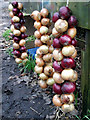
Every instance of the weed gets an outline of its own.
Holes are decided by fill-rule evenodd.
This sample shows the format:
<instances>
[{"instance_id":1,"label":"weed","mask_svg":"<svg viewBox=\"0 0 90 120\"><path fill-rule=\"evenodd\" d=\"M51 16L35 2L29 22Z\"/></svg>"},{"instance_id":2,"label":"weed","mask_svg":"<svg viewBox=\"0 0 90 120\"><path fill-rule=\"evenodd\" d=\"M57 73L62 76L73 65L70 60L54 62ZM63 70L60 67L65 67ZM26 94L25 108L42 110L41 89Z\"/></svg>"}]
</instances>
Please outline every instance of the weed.
<instances>
[{"instance_id":1,"label":"weed","mask_svg":"<svg viewBox=\"0 0 90 120\"><path fill-rule=\"evenodd\" d=\"M9 56L13 56L13 52L12 54L13 50L13 48L8 48L6 51L7 54L8 52Z\"/></svg>"},{"instance_id":2,"label":"weed","mask_svg":"<svg viewBox=\"0 0 90 120\"><path fill-rule=\"evenodd\" d=\"M11 30L9 29L5 31L2 35L6 40L7 41L11 39L11 34L10 36Z\"/></svg>"}]
</instances>

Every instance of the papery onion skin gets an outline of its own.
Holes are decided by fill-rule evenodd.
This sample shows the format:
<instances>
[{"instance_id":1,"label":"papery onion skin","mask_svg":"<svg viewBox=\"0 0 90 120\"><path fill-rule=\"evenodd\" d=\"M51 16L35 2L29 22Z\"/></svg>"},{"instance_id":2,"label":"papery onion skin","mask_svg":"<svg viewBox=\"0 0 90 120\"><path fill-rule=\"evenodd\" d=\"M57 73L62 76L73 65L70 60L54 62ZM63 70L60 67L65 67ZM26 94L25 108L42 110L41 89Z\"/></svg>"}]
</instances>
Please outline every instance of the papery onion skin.
<instances>
[{"instance_id":1,"label":"papery onion skin","mask_svg":"<svg viewBox=\"0 0 90 120\"><path fill-rule=\"evenodd\" d=\"M44 89L47 88L47 85L45 81L41 80L39 82L40 87Z\"/></svg>"},{"instance_id":2,"label":"papery onion skin","mask_svg":"<svg viewBox=\"0 0 90 120\"><path fill-rule=\"evenodd\" d=\"M62 105L61 101L59 97L59 95L54 95L52 100L54 105L57 106L61 107L60 106Z\"/></svg>"},{"instance_id":3,"label":"papery onion skin","mask_svg":"<svg viewBox=\"0 0 90 120\"><path fill-rule=\"evenodd\" d=\"M34 26L37 30L41 28L41 22L39 22L35 21L34 24Z\"/></svg>"},{"instance_id":4,"label":"papery onion skin","mask_svg":"<svg viewBox=\"0 0 90 120\"><path fill-rule=\"evenodd\" d=\"M43 67L40 67L36 65L34 69L36 73L42 73L43 71Z\"/></svg>"},{"instance_id":5,"label":"papery onion skin","mask_svg":"<svg viewBox=\"0 0 90 120\"><path fill-rule=\"evenodd\" d=\"M48 33L48 28L45 26L41 26L40 31L41 34L45 34Z\"/></svg>"},{"instance_id":6,"label":"papery onion skin","mask_svg":"<svg viewBox=\"0 0 90 120\"><path fill-rule=\"evenodd\" d=\"M16 57L15 62L18 64L22 63L22 59L21 58L17 58Z\"/></svg>"},{"instance_id":7,"label":"papery onion skin","mask_svg":"<svg viewBox=\"0 0 90 120\"><path fill-rule=\"evenodd\" d=\"M62 33L59 33L54 27L52 30L52 35L55 37L60 37Z\"/></svg>"},{"instance_id":8,"label":"papery onion skin","mask_svg":"<svg viewBox=\"0 0 90 120\"><path fill-rule=\"evenodd\" d=\"M53 47L56 48L61 48L62 46L60 43L60 42L58 38L54 38L53 43Z\"/></svg>"},{"instance_id":9,"label":"papery onion skin","mask_svg":"<svg viewBox=\"0 0 90 120\"><path fill-rule=\"evenodd\" d=\"M55 83L60 84L64 82L64 81L61 77L60 73L56 72L54 72L53 77L53 78L55 82Z\"/></svg>"},{"instance_id":10,"label":"papery onion skin","mask_svg":"<svg viewBox=\"0 0 90 120\"><path fill-rule=\"evenodd\" d=\"M61 61L63 58L62 52L58 49L55 49L53 52L53 58L57 61Z\"/></svg>"},{"instance_id":11,"label":"papery onion skin","mask_svg":"<svg viewBox=\"0 0 90 120\"><path fill-rule=\"evenodd\" d=\"M48 52L51 53L54 51L54 47L51 45L50 47L49 45L49 49Z\"/></svg>"},{"instance_id":12,"label":"papery onion skin","mask_svg":"<svg viewBox=\"0 0 90 120\"><path fill-rule=\"evenodd\" d=\"M37 39L36 39L34 43L36 47L40 47L42 44L41 40Z\"/></svg>"},{"instance_id":13,"label":"papery onion skin","mask_svg":"<svg viewBox=\"0 0 90 120\"><path fill-rule=\"evenodd\" d=\"M25 52L24 51L21 55L22 60L23 59L27 59L25 58L28 57L28 54Z\"/></svg>"},{"instance_id":14,"label":"papery onion skin","mask_svg":"<svg viewBox=\"0 0 90 120\"><path fill-rule=\"evenodd\" d=\"M14 42L13 46L15 49L19 49L20 48L19 44L15 43Z\"/></svg>"},{"instance_id":15,"label":"papery onion skin","mask_svg":"<svg viewBox=\"0 0 90 120\"><path fill-rule=\"evenodd\" d=\"M41 18L41 13L40 15L39 11L36 10L32 12L31 16L34 20L39 21Z\"/></svg>"},{"instance_id":16,"label":"papery onion skin","mask_svg":"<svg viewBox=\"0 0 90 120\"><path fill-rule=\"evenodd\" d=\"M76 39L72 39L72 44L75 48L77 45L77 40Z\"/></svg>"},{"instance_id":17,"label":"papery onion skin","mask_svg":"<svg viewBox=\"0 0 90 120\"><path fill-rule=\"evenodd\" d=\"M74 53L69 57L74 58L77 56L77 50L75 49Z\"/></svg>"},{"instance_id":18,"label":"papery onion skin","mask_svg":"<svg viewBox=\"0 0 90 120\"><path fill-rule=\"evenodd\" d=\"M21 32L20 31L15 29L13 32L14 35L16 36L20 36Z\"/></svg>"},{"instance_id":19,"label":"papery onion skin","mask_svg":"<svg viewBox=\"0 0 90 120\"><path fill-rule=\"evenodd\" d=\"M23 25L20 29L20 30L22 33L26 32L26 27L24 26Z\"/></svg>"},{"instance_id":20,"label":"papery onion skin","mask_svg":"<svg viewBox=\"0 0 90 120\"><path fill-rule=\"evenodd\" d=\"M70 112L74 110L75 108L73 104L63 104L62 107L62 111L68 113L66 112Z\"/></svg>"},{"instance_id":21,"label":"papery onion skin","mask_svg":"<svg viewBox=\"0 0 90 120\"><path fill-rule=\"evenodd\" d=\"M40 14L41 12L41 16L45 17L44 18L48 16L49 13L47 9L46 8L42 8L44 9L41 9Z\"/></svg>"},{"instance_id":22,"label":"papery onion skin","mask_svg":"<svg viewBox=\"0 0 90 120\"><path fill-rule=\"evenodd\" d=\"M26 42L24 39L21 39L19 43L20 46L24 46Z\"/></svg>"},{"instance_id":23,"label":"papery onion skin","mask_svg":"<svg viewBox=\"0 0 90 120\"><path fill-rule=\"evenodd\" d=\"M36 58L36 64L40 67L44 65L44 61L40 58Z\"/></svg>"},{"instance_id":24,"label":"papery onion skin","mask_svg":"<svg viewBox=\"0 0 90 120\"><path fill-rule=\"evenodd\" d=\"M22 10L21 9L23 8L23 4L22 3L18 3L18 9Z\"/></svg>"},{"instance_id":25,"label":"papery onion skin","mask_svg":"<svg viewBox=\"0 0 90 120\"><path fill-rule=\"evenodd\" d=\"M75 37L77 33L77 29L75 28L69 28L67 32L68 35L72 38L74 38Z\"/></svg>"},{"instance_id":26,"label":"papery onion skin","mask_svg":"<svg viewBox=\"0 0 90 120\"><path fill-rule=\"evenodd\" d=\"M51 60L52 56L53 55L49 53L43 56L43 60L47 62Z\"/></svg>"},{"instance_id":27,"label":"papery onion skin","mask_svg":"<svg viewBox=\"0 0 90 120\"><path fill-rule=\"evenodd\" d=\"M58 11L57 13L56 11L53 15L52 20L54 23L60 18Z\"/></svg>"},{"instance_id":28,"label":"papery onion skin","mask_svg":"<svg viewBox=\"0 0 90 120\"><path fill-rule=\"evenodd\" d=\"M39 51L43 54L47 54L48 52L48 46L44 45L42 45L41 47L40 45Z\"/></svg>"},{"instance_id":29,"label":"papery onion skin","mask_svg":"<svg viewBox=\"0 0 90 120\"><path fill-rule=\"evenodd\" d=\"M74 75L72 80L69 81L74 82L78 79L78 74L75 70L74 73Z\"/></svg>"},{"instance_id":30,"label":"papery onion skin","mask_svg":"<svg viewBox=\"0 0 90 120\"><path fill-rule=\"evenodd\" d=\"M34 36L39 39L41 38L40 30L39 32L38 30L34 32Z\"/></svg>"},{"instance_id":31,"label":"papery onion skin","mask_svg":"<svg viewBox=\"0 0 90 120\"><path fill-rule=\"evenodd\" d=\"M11 12L13 9L13 8L12 4L9 4L8 8Z\"/></svg>"},{"instance_id":32,"label":"papery onion skin","mask_svg":"<svg viewBox=\"0 0 90 120\"><path fill-rule=\"evenodd\" d=\"M54 71L52 67L50 66L45 66L44 71L45 74L49 76L52 76Z\"/></svg>"},{"instance_id":33,"label":"papery onion skin","mask_svg":"<svg viewBox=\"0 0 90 120\"><path fill-rule=\"evenodd\" d=\"M45 26L49 24L50 23L50 19L48 18L44 18L41 20L41 24Z\"/></svg>"},{"instance_id":34,"label":"papery onion skin","mask_svg":"<svg viewBox=\"0 0 90 120\"><path fill-rule=\"evenodd\" d=\"M55 83L54 79L52 78L48 78L46 83L51 86L52 85Z\"/></svg>"},{"instance_id":35,"label":"papery onion skin","mask_svg":"<svg viewBox=\"0 0 90 120\"><path fill-rule=\"evenodd\" d=\"M49 35L43 35L41 36L41 40L43 43L47 43L50 39Z\"/></svg>"},{"instance_id":36,"label":"papery onion skin","mask_svg":"<svg viewBox=\"0 0 90 120\"><path fill-rule=\"evenodd\" d=\"M20 20L20 18L16 16L13 16L12 21L15 22L19 22Z\"/></svg>"},{"instance_id":37,"label":"papery onion skin","mask_svg":"<svg viewBox=\"0 0 90 120\"><path fill-rule=\"evenodd\" d=\"M10 10L9 16L12 17L14 16L13 12L11 11Z\"/></svg>"},{"instance_id":38,"label":"papery onion skin","mask_svg":"<svg viewBox=\"0 0 90 120\"><path fill-rule=\"evenodd\" d=\"M45 80L49 79L48 78L48 76L43 73L42 73L39 75L40 79Z\"/></svg>"}]
</instances>

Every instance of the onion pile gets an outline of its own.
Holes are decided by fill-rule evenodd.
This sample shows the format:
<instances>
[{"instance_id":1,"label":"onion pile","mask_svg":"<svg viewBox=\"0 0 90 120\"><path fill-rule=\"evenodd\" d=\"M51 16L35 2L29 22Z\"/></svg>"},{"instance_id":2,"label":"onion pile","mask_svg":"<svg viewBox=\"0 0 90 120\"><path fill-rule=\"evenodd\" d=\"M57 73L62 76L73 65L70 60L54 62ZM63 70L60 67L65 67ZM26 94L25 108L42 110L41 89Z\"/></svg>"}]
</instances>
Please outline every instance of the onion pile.
<instances>
[{"instance_id":1,"label":"onion pile","mask_svg":"<svg viewBox=\"0 0 90 120\"><path fill-rule=\"evenodd\" d=\"M54 13L52 20L55 24L54 23L54 28L52 30L52 35L54 36L53 43L53 47L55 48L53 52L53 59L54 57L53 67L55 71L53 75L53 78L55 82L53 85L53 91L57 94L55 95L54 95L52 100L54 105L57 106L61 107L64 112L70 112L74 110L74 108L75 108L73 103L75 98L73 92L74 92L76 87L75 82L78 78L78 75L76 71L74 70L76 66L74 58L75 58L77 54L77 50L75 49L77 42L78 41L74 38L76 35L77 31L75 27L77 23L77 21L76 17L71 15L71 10L67 7L64 6L60 8L59 12Z\"/></svg>"},{"instance_id":2,"label":"onion pile","mask_svg":"<svg viewBox=\"0 0 90 120\"><path fill-rule=\"evenodd\" d=\"M52 45L52 41L53 42L51 38L50 37L51 32L50 25L49 13L47 9L45 8L43 8L40 12L36 10L32 12L31 17L35 20L34 25L34 26L36 29L35 33L34 31L34 36L36 37L35 44L36 47L39 47L36 52L36 61L35 72L39 74L40 81L39 82L40 87L44 89L47 88L48 84L50 86L54 84L55 83L55 79L54 81L53 76L54 70L52 66L53 65L52 60L52 54L54 49Z\"/></svg>"},{"instance_id":3,"label":"onion pile","mask_svg":"<svg viewBox=\"0 0 90 120\"><path fill-rule=\"evenodd\" d=\"M11 28L10 28L13 33L13 49L14 47L13 52L15 59L16 63L20 64L18 63L20 63L28 57L28 55L26 51L25 43L26 42L25 39L27 37L26 33L25 35L26 27L24 25L25 22L24 17L22 11L23 7L22 3L19 3L15 1L11 3L11 5L10 3L8 8L10 12L9 14L12 19L11 20L11 24L12 22Z\"/></svg>"}]
</instances>

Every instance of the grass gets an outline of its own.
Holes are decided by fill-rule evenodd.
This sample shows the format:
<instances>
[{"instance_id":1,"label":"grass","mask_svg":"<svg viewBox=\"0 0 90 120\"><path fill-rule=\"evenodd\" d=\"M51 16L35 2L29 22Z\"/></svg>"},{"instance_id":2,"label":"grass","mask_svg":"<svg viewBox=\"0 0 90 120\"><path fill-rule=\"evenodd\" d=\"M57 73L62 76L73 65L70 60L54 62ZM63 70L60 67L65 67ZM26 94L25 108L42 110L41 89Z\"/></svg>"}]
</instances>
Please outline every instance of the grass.
<instances>
[{"instance_id":1,"label":"grass","mask_svg":"<svg viewBox=\"0 0 90 120\"><path fill-rule=\"evenodd\" d=\"M33 41L35 41L35 39L34 35L32 35L28 37L27 38L26 42Z\"/></svg>"},{"instance_id":2,"label":"grass","mask_svg":"<svg viewBox=\"0 0 90 120\"><path fill-rule=\"evenodd\" d=\"M6 40L6 41L11 40L11 34L10 36L11 30L9 29L5 31L2 35Z\"/></svg>"},{"instance_id":3,"label":"grass","mask_svg":"<svg viewBox=\"0 0 90 120\"><path fill-rule=\"evenodd\" d=\"M13 57L12 51L13 53L13 48L8 48L6 51L7 54L8 52L9 56L12 56Z\"/></svg>"}]
</instances>

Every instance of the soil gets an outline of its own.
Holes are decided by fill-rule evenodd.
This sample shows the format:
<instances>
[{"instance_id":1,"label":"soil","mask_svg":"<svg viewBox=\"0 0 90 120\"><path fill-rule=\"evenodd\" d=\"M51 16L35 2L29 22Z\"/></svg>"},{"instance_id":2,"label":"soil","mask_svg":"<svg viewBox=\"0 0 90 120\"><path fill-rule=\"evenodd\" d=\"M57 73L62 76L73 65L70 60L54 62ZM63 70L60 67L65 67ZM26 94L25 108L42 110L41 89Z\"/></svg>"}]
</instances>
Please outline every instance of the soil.
<instances>
[{"instance_id":1,"label":"soil","mask_svg":"<svg viewBox=\"0 0 90 120\"><path fill-rule=\"evenodd\" d=\"M78 94L77 100L77 104L74 111L70 113L64 114L60 108L54 106L52 102L52 97L54 94L52 91L52 89L50 87L44 90L39 87L38 82L38 77L36 73L32 72L27 74L28 75L23 75L21 74L17 65L15 62L14 58L10 56L6 53L6 50L9 46L10 48L10 41L5 41L5 39L1 37L0 38L2 41L1 46L2 54L0 54L0 57L2 57L2 98L2 120L43 120L53 120L58 119L63 120L67 119L67 120L71 119L73 120L75 119L74 115L76 115L81 116L82 96L80 90L80 80L81 64L80 66L81 60L80 55L81 53L79 49L80 48L77 48L78 52L78 55L76 59L77 66L76 71L78 71L79 77L76 83L76 90ZM8 12L7 8L8 6L8 2L4 2L2 6L2 28L0 34L10 27L10 19L8 16Z\"/></svg>"}]
</instances>

